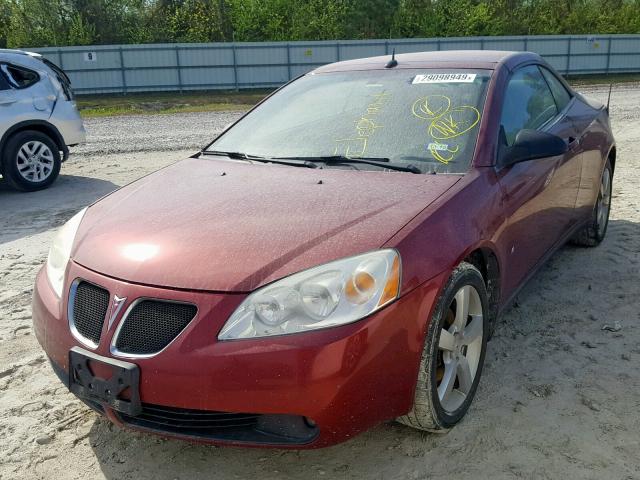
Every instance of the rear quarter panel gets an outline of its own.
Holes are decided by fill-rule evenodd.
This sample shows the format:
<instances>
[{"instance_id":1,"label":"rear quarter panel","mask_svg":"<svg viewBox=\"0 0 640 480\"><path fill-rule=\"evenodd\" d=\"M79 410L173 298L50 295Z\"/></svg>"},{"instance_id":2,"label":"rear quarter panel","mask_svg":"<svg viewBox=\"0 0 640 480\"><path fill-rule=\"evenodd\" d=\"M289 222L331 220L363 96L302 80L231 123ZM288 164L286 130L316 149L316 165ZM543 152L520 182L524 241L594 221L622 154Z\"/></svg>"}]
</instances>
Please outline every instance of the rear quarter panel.
<instances>
[{"instance_id":1,"label":"rear quarter panel","mask_svg":"<svg viewBox=\"0 0 640 480\"><path fill-rule=\"evenodd\" d=\"M598 195L601 177L605 162L614 143L609 121L609 117L604 106L578 95L569 113L573 121L580 139L580 145L582 152L582 166L581 179L576 202L577 216L582 219L589 219L592 212Z\"/></svg>"},{"instance_id":2,"label":"rear quarter panel","mask_svg":"<svg viewBox=\"0 0 640 480\"><path fill-rule=\"evenodd\" d=\"M4 61L0 56L0 62L21 66L37 72L41 79L27 88L3 90L0 94L4 99L12 100L10 103L4 103L0 104L0 138L13 126L21 122L34 120L43 121L48 121L53 111L57 98L57 94L53 88L49 80L46 72L31 65L15 61Z\"/></svg>"}]
</instances>

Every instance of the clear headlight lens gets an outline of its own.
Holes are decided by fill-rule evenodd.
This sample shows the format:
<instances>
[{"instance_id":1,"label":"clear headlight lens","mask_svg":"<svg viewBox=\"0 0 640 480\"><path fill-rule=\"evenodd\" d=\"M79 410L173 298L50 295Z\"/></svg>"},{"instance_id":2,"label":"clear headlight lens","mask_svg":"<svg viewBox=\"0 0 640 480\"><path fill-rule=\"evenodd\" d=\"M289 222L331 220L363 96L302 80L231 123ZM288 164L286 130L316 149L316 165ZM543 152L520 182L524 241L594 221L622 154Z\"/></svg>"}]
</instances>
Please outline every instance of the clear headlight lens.
<instances>
[{"instance_id":1,"label":"clear headlight lens","mask_svg":"<svg viewBox=\"0 0 640 480\"><path fill-rule=\"evenodd\" d=\"M78 228L87 208L85 208L72 217L68 222L64 224L56 234L52 245L49 251L46 267L47 275L50 283L57 296L61 297L63 288L65 271L70 257L72 247Z\"/></svg>"},{"instance_id":2,"label":"clear headlight lens","mask_svg":"<svg viewBox=\"0 0 640 480\"><path fill-rule=\"evenodd\" d=\"M260 289L249 295L230 317L218 336L220 340L238 339L295 333L347 324L361 319L395 300L399 296L400 276L400 258L395 250L385 249L332 262L292 275Z\"/></svg>"}]
</instances>

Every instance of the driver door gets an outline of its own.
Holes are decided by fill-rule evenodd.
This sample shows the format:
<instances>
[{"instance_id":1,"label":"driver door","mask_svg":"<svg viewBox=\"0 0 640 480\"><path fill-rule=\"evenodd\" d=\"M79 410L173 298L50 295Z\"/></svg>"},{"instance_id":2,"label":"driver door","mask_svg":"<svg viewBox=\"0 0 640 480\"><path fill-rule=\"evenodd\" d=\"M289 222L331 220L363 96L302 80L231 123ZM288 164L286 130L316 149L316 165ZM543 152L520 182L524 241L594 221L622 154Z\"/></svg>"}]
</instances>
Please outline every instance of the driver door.
<instances>
[{"instance_id":1,"label":"driver door","mask_svg":"<svg viewBox=\"0 0 640 480\"><path fill-rule=\"evenodd\" d=\"M537 65L528 65L515 71L508 82L501 117L501 141L508 146L512 145L518 132L523 129L536 129L552 133L566 140L569 145L569 151L564 155L530 160L503 167L497 164L497 174L503 195L503 205L507 219L505 228L498 240L507 256L505 268L505 298L515 291L528 277L547 253L563 238L575 219L574 210L580 176L579 153L572 141L575 136L573 124L559 108L546 81Z\"/></svg>"}]
</instances>

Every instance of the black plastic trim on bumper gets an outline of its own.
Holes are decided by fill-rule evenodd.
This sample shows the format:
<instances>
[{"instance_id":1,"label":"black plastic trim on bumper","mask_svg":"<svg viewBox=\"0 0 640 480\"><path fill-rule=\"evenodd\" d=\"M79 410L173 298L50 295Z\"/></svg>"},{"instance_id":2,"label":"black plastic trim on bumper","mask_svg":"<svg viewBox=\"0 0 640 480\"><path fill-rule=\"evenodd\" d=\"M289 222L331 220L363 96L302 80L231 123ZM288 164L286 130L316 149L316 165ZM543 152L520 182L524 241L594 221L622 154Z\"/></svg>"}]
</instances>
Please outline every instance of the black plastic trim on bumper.
<instances>
[{"instance_id":1,"label":"black plastic trim on bumper","mask_svg":"<svg viewBox=\"0 0 640 480\"><path fill-rule=\"evenodd\" d=\"M279 445L303 445L312 442L319 434L318 427L310 425L304 417L284 414L250 414L181 409L142 403L142 414L135 416L131 416L116 412L120 420L126 425L153 433L177 435L185 438L245 443Z\"/></svg>"}]
</instances>

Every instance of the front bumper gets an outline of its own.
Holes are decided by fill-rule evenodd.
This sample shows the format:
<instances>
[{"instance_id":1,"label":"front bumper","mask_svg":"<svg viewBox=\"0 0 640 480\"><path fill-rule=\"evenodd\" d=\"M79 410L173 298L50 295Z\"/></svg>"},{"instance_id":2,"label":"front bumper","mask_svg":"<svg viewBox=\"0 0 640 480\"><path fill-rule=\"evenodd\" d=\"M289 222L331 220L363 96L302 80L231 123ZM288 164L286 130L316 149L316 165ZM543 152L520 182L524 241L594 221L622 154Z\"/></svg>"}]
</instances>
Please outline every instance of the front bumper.
<instances>
[{"instance_id":1,"label":"front bumper","mask_svg":"<svg viewBox=\"0 0 640 480\"><path fill-rule=\"evenodd\" d=\"M167 436L211 443L310 448L322 447L343 441L377 424L406 413L411 409L426 325L442 279L439 275L377 313L350 325L301 334L248 340L218 341L217 335L226 320L247 295L183 291L132 284L101 275L71 262L68 273L67 293L72 280L80 278L104 287L112 296L127 297L123 311L137 298L144 297L195 303L198 307L198 315L167 348L149 358L134 358L110 353L109 344L121 318L116 318L110 328L105 321L100 342L94 350L84 346L70 333L67 317L67 297L58 300L49 285L44 268L38 273L33 300L33 317L36 336L63 381L69 377L69 351L78 345L100 356L134 363L140 370L139 396L143 405L173 412L248 412L269 417L305 419L317 432L301 441L285 437L255 437L243 435L199 435L189 431L162 427L119 414L104 404L91 406L104 414L116 424Z\"/></svg>"}]
</instances>

